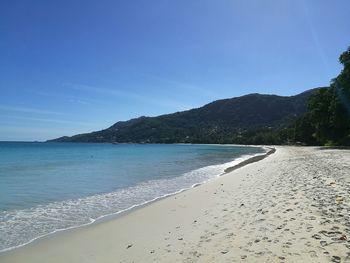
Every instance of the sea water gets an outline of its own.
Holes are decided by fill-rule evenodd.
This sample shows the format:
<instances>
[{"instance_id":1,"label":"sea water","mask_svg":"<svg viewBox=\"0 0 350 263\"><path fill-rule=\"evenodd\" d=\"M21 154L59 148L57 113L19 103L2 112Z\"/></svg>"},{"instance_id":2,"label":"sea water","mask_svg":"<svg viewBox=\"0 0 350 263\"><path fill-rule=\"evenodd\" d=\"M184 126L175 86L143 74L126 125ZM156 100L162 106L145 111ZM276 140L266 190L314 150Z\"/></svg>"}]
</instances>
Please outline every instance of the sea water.
<instances>
[{"instance_id":1,"label":"sea water","mask_svg":"<svg viewBox=\"0 0 350 263\"><path fill-rule=\"evenodd\" d=\"M261 154L265 152L262 148L254 147L214 145L188 145L174 144L170 145L110 144L75 143L38 143L16 142L0 142L0 251L5 251L28 243L42 236L62 230L89 224L108 215L117 214L132 208L171 194L187 189L221 175L225 169L252 155Z\"/></svg>"}]
</instances>

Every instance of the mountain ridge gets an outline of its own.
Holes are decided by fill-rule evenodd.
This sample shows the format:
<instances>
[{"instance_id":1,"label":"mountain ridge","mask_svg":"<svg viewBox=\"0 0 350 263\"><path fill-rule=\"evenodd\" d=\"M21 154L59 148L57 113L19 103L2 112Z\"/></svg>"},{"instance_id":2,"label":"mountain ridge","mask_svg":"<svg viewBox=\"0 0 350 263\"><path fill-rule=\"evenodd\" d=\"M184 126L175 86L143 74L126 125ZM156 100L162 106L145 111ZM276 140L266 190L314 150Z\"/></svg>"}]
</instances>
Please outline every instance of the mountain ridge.
<instances>
[{"instance_id":1,"label":"mountain ridge","mask_svg":"<svg viewBox=\"0 0 350 263\"><path fill-rule=\"evenodd\" d=\"M107 128L102 130L89 133L78 134L70 137L65 136L49 141L60 142L100 142L123 143L245 143L255 143L248 138L254 135L248 135L253 132L255 136L273 131L280 131L289 127L296 118L307 111L307 107L309 96L319 88L315 88L292 96L281 96L270 94L263 94L253 93L237 97L217 100L193 109L151 117L142 116L125 121L119 121Z\"/></svg>"}]
</instances>

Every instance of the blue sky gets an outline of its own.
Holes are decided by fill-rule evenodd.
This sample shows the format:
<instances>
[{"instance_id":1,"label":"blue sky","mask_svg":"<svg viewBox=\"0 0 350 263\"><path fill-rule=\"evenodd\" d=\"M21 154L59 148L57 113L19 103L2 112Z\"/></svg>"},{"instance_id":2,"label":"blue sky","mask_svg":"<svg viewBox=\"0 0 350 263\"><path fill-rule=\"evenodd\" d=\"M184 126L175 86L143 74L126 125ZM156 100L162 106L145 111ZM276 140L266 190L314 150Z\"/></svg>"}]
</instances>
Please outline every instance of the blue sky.
<instances>
[{"instance_id":1,"label":"blue sky","mask_svg":"<svg viewBox=\"0 0 350 263\"><path fill-rule=\"evenodd\" d=\"M3 0L0 5L0 140L43 140L106 128L119 120L125 120L143 115L152 116L198 107L217 99L233 97L251 93L263 93L283 95L293 95L314 87L326 85L342 70L337 58L350 44L349 28L350 24L350 0L183 0L81 1Z\"/></svg>"}]
</instances>

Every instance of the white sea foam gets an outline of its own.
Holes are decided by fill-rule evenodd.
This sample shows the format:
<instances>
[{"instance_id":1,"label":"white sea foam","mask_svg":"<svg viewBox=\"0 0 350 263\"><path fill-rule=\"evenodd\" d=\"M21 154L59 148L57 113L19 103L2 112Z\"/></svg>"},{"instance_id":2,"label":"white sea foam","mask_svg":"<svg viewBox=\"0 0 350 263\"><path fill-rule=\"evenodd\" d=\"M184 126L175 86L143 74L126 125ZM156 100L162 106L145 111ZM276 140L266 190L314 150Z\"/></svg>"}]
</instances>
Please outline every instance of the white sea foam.
<instances>
[{"instance_id":1,"label":"white sea foam","mask_svg":"<svg viewBox=\"0 0 350 263\"><path fill-rule=\"evenodd\" d=\"M131 209L170 195L175 194L205 182L223 174L224 170L252 157L263 154L257 154L253 155L246 155L224 164L213 165L194 170L186 173L180 176L169 179L151 180L134 186L103 194L95 195L88 197L41 205L27 209L6 211L0 212L0 252L5 251L25 245L41 237L60 231L82 226L88 225L104 217L121 213Z\"/></svg>"}]
</instances>

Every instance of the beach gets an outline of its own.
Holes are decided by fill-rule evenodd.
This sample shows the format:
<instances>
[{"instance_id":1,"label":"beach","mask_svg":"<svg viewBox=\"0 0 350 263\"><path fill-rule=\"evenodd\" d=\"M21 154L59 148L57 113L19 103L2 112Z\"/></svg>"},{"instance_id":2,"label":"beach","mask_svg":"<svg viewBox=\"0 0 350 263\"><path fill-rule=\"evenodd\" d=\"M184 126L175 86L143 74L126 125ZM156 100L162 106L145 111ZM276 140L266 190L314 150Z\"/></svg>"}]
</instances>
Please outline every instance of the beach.
<instances>
[{"instance_id":1,"label":"beach","mask_svg":"<svg viewBox=\"0 0 350 263\"><path fill-rule=\"evenodd\" d=\"M0 262L171 262L350 262L350 150L310 147L286 147L276 147L276 152L263 159L231 171L220 177L181 193L162 199L113 219L44 237L25 246L0 254Z\"/></svg>"}]
</instances>

